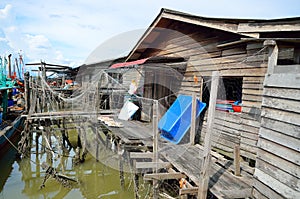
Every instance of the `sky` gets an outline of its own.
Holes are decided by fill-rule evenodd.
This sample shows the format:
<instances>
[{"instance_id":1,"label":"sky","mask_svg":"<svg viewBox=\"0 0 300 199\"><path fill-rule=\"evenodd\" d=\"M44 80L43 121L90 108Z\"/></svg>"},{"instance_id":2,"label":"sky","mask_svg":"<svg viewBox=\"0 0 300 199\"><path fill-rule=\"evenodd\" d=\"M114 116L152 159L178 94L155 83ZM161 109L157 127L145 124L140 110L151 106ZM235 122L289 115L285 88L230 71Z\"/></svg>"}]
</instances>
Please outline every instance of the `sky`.
<instances>
[{"instance_id":1,"label":"sky","mask_svg":"<svg viewBox=\"0 0 300 199\"><path fill-rule=\"evenodd\" d=\"M98 57L99 61L125 55L129 52L145 30L157 16L162 8L166 8L206 17L242 18L261 19L287 18L290 17L300 17L300 0L183 0L104 0L53 0L49 1L31 0L0 0L0 56L7 56L9 53L16 57L19 53L23 56L25 63L40 62L41 60L50 63L61 64L75 67L89 62L89 57L97 49L102 48L102 51L111 52ZM118 42L124 34L131 37L123 39L123 48L117 50L109 47L109 41L113 41Z\"/></svg>"}]
</instances>

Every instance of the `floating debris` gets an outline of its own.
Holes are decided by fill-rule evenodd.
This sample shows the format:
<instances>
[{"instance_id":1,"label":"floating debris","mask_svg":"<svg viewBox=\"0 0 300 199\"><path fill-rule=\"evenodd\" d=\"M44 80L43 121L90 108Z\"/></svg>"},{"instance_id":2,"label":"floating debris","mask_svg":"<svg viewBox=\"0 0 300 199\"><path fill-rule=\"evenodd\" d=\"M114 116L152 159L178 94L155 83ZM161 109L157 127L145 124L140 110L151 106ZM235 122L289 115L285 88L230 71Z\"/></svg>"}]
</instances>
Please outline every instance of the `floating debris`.
<instances>
[{"instance_id":1,"label":"floating debris","mask_svg":"<svg viewBox=\"0 0 300 199\"><path fill-rule=\"evenodd\" d=\"M65 175L58 173L55 168L54 168L50 166L45 162L43 162L41 166L45 171L46 169L46 174L43 181L41 186L40 187L41 189L45 187L45 182L50 178L48 177L53 177L57 182L61 183L64 187L68 188L72 188L70 181L78 183L78 181Z\"/></svg>"},{"instance_id":2,"label":"floating debris","mask_svg":"<svg viewBox=\"0 0 300 199\"><path fill-rule=\"evenodd\" d=\"M106 196L109 196L118 194L118 191L113 191L103 194L99 195L98 198L102 198Z\"/></svg>"}]
</instances>

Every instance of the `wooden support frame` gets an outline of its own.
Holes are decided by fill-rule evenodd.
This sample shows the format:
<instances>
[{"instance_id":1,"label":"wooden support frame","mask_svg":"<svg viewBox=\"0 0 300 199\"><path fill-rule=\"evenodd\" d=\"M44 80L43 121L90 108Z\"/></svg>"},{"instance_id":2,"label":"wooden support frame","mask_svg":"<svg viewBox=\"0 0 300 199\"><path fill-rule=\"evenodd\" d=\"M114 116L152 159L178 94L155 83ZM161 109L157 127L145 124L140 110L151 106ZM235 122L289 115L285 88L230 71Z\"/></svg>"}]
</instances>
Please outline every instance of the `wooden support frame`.
<instances>
[{"instance_id":1,"label":"wooden support frame","mask_svg":"<svg viewBox=\"0 0 300 199\"><path fill-rule=\"evenodd\" d=\"M133 159L142 159L146 158L153 159L153 153L149 152L144 153L142 152L130 152L130 158Z\"/></svg>"},{"instance_id":2,"label":"wooden support frame","mask_svg":"<svg viewBox=\"0 0 300 199\"><path fill-rule=\"evenodd\" d=\"M159 173L145 174L144 176L144 180L161 180L176 179L185 178L186 176L186 175L179 172L175 172L177 173Z\"/></svg>"},{"instance_id":3,"label":"wooden support frame","mask_svg":"<svg viewBox=\"0 0 300 199\"><path fill-rule=\"evenodd\" d=\"M207 197L208 186L209 180L209 173L211 161L211 153L210 155L211 147L211 136L212 136L215 113L217 96L219 81L219 72L215 70L212 74L212 81L210 95L210 100L208 110L208 119L207 130L204 143L204 149L202 159L202 163L200 173L200 179L198 193L198 198L201 199L206 199Z\"/></svg>"},{"instance_id":4,"label":"wooden support frame","mask_svg":"<svg viewBox=\"0 0 300 199\"><path fill-rule=\"evenodd\" d=\"M152 168L157 170L159 169L166 168L170 168L172 167L171 163L167 162L136 162L136 169L143 169Z\"/></svg>"},{"instance_id":5,"label":"wooden support frame","mask_svg":"<svg viewBox=\"0 0 300 199\"><path fill-rule=\"evenodd\" d=\"M278 54L278 47L276 43L276 41L272 40L265 40L264 42L264 46L267 46L269 50L268 59L268 67L267 72L268 74L272 74L274 73L274 69L277 64Z\"/></svg>"},{"instance_id":6,"label":"wooden support frame","mask_svg":"<svg viewBox=\"0 0 300 199\"><path fill-rule=\"evenodd\" d=\"M191 120L190 137L190 145L194 145L195 143L196 126L196 105L197 103L196 94L197 93L193 92L192 97L192 105L191 116Z\"/></svg>"}]
</instances>

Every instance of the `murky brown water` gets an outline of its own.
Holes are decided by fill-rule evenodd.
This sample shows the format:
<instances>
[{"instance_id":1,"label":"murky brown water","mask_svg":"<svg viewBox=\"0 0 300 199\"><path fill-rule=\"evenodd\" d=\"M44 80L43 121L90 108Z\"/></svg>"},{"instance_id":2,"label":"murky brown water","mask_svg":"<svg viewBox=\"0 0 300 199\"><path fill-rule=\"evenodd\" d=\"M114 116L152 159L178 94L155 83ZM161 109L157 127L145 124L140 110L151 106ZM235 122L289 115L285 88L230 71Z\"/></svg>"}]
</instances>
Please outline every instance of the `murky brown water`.
<instances>
[{"instance_id":1,"label":"murky brown water","mask_svg":"<svg viewBox=\"0 0 300 199\"><path fill-rule=\"evenodd\" d=\"M85 162L77 165L73 165L72 158L75 154L73 149L63 154L69 157L59 158L53 162L53 166L57 169L58 172L72 178L76 179L79 183L71 182L72 187L68 189L51 177L46 181L44 188L40 189L46 173L40 166L42 162L46 161L47 157L47 153L43 152L40 145L37 154L35 143L34 141L31 151L31 157L19 160L15 158L16 151L12 148L5 156L0 159L0 198L51 198L69 198L73 199L82 198L90 198L129 199L134 198L134 194L133 175L130 173L125 173L125 189L122 188L120 182L119 171L112 168L97 161L90 155L88 155ZM146 193L149 193L150 185L140 182L140 193L143 198L148 198ZM106 156L111 156L109 151ZM41 137L38 143L42 143Z\"/></svg>"}]
</instances>

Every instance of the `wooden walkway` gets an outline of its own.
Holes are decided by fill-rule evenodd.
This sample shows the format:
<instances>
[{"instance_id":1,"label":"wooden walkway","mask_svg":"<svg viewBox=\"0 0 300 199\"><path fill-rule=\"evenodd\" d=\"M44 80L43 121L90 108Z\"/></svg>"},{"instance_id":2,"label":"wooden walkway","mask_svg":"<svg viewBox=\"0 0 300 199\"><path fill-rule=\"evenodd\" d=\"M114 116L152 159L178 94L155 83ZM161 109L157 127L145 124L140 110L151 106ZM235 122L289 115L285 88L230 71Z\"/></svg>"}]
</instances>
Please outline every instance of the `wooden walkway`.
<instances>
[{"instance_id":1,"label":"wooden walkway","mask_svg":"<svg viewBox=\"0 0 300 199\"><path fill-rule=\"evenodd\" d=\"M251 197L251 193L252 189L251 184L252 181L249 175L244 174L245 176L240 177L235 175L231 173L230 169L226 169L215 162L217 161L213 159L213 163L210 172L209 189L213 194L219 198L244 198ZM200 181L200 175L201 155L203 151L200 145L196 145L187 147L180 147L180 145L170 145L167 150L163 151L162 156L169 162L179 171L183 173L198 186ZM232 165L232 161L228 161L223 164L228 168Z\"/></svg>"},{"instance_id":2,"label":"wooden walkway","mask_svg":"<svg viewBox=\"0 0 300 199\"><path fill-rule=\"evenodd\" d=\"M242 172L242 176L236 176L231 172L234 170L233 165L233 161L223 158L221 161L217 156L213 156L213 162L210 170L209 191L219 198L246 198L252 196L252 180L248 170L244 169ZM160 146L158 150L160 161L165 160L160 164L159 168L173 168L188 177L195 185L194 194L200 180L200 175L201 155L203 152L202 146L198 145L194 145L192 146L187 144L181 145L176 145L168 143L160 139L159 144ZM138 142L150 149L153 145L153 132L150 125L136 121L127 121L122 123L125 125L122 128L106 127L113 135L119 137L126 146L130 145L135 146ZM148 152L140 152L138 156L136 152L131 158L137 160L136 169L147 169L158 164L151 162L139 162L139 158L148 158L152 159L153 154ZM189 191L182 190L182 193L189 193ZM176 177L176 174L172 175Z\"/></svg>"},{"instance_id":3,"label":"wooden walkway","mask_svg":"<svg viewBox=\"0 0 300 199\"><path fill-rule=\"evenodd\" d=\"M116 127L110 127L101 122L100 121L102 128L105 128L110 131L116 136L120 138L124 144L128 146L130 145L135 146L133 145L141 144L147 148L151 148L153 144L152 139L153 135L152 126L151 127L148 123L144 123L137 121L123 121L115 119L115 121L123 124L123 127L120 128ZM113 117L112 114L111 117Z\"/></svg>"}]
</instances>

